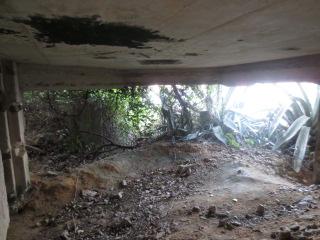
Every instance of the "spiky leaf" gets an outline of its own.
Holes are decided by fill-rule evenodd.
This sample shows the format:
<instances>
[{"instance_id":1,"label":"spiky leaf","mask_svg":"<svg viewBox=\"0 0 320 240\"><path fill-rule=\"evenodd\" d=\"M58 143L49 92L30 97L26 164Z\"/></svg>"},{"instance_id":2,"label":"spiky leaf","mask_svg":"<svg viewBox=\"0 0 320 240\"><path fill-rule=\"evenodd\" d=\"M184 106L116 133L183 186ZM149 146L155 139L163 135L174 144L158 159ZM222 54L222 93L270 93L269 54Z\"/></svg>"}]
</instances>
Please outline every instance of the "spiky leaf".
<instances>
[{"instance_id":1,"label":"spiky leaf","mask_svg":"<svg viewBox=\"0 0 320 240\"><path fill-rule=\"evenodd\" d=\"M282 119L285 112L286 112L287 108L283 107L277 112L277 113L274 117L273 121L270 124L270 126L268 135L269 139L273 134L274 132L278 127Z\"/></svg>"},{"instance_id":2,"label":"spiky leaf","mask_svg":"<svg viewBox=\"0 0 320 240\"><path fill-rule=\"evenodd\" d=\"M273 148L273 150L277 150L278 149L284 144L291 140L300 130L306 123L309 119L310 118L304 115L295 120L285 132L277 141Z\"/></svg>"},{"instance_id":3,"label":"spiky leaf","mask_svg":"<svg viewBox=\"0 0 320 240\"><path fill-rule=\"evenodd\" d=\"M310 127L303 126L300 131L295 145L294 158L293 165L293 169L297 172L299 172L301 168L302 162L305 156L308 140L309 139Z\"/></svg>"}]
</instances>

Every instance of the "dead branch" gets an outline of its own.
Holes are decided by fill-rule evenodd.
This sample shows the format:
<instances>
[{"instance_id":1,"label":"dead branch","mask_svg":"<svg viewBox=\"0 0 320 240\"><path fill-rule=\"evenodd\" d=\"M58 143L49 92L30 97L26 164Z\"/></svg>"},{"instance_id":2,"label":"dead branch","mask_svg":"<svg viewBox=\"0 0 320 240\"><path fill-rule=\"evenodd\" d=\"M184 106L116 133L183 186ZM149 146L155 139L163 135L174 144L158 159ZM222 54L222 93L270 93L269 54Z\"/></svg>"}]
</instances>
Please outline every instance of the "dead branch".
<instances>
[{"instance_id":1,"label":"dead branch","mask_svg":"<svg viewBox=\"0 0 320 240\"><path fill-rule=\"evenodd\" d=\"M37 147L30 145L25 145L27 149L28 148L32 150L34 150L41 153L45 153L45 151Z\"/></svg>"},{"instance_id":2,"label":"dead branch","mask_svg":"<svg viewBox=\"0 0 320 240\"><path fill-rule=\"evenodd\" d=\"M172 88L174 92L176 97L180 104L183 108L188 108L196 112L201 112L189 103L184 100L181 95L177 87L175 86L177 85L172 85Z\"/></svg>"},{"instance_id":3,"label":"dead branch","mask_svg":"<svg viewBox=\"0 0 320 240\"><path fill-rule=\"evenodd\" d=\"M115 143L110 139L105 136L102 135L97 133L96 133L82 130L78 132L81 133L88 134L100 137L106 140L110 143L109 146L115 146L121 148L129 149L133 149L137 147L138 147L138 145L128 146ZM104 146L106 146L105 144Z\"/></svg>"},{"instance_id":4,"label":"dead branch","mask_svg":"<svg viewBox=\"0 0 320 240\"><path fill-rule=\"evenodd\" d=\"M103 153L106 153L114 151L120 148L114 146L111 144L103 144L93 151L87 154L86 155L85 157L86 159L90 157L90 159L95 159L100 155ZM108 147L110 146L113 146L113 148L106 150L102 150L103 148Z\"/></svg>"}]
</instances>

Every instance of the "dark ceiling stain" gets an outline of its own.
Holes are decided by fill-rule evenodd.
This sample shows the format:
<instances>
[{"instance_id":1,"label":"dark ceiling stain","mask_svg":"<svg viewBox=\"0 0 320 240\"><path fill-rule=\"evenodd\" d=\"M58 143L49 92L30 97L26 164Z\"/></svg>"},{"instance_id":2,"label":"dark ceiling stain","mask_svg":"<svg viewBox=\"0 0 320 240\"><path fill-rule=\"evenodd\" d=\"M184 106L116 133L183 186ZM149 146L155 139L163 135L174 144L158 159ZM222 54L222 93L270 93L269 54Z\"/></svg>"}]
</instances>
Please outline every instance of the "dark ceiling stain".
<instances>
[{"instance_id":1,"label":"dark ceiling stain","mask_svg":"<svg viewBox=\"0 0 320 240\"><path fill-rule=\"evenodd\" d=\"M288 48L284 48L281 50L288 51L297 51L302 50L300 48L296 47L286 47Z\"/></svg>"},{"instance_id":2,"label":"dark ceiling stain","mask_svg":"<svg viewBox=\"0 0 320 240\"><path fill-rule=\"evenodd\" d=\"M39 15L34 15L29 17L29 19L15 19L15 21L26 24L37 30L34 37L39 41L50 43L64 43L72 45L81 45L83 44L98 45L121 46L131 48L146 48L144 45L149 42L154 41L160 41L171 42L176 40L162 35L157 31L152 30L139 26L128 25L123 23L107 22L101 21L98 16L84 17L78 17L62 16L49 18Z\"/></svg>"},{"instance_id":3,"label":"dark ceiling stain","mask_svg":"<svg viewBox=\"0 0 320 240\"><path fill-rule=\"evenodd\" d=\"M199 56L199 54L197 53L185 53L185 56Z\"/></svg>"},{"instance_id":4,"label":"dark ceiling stain","mask_svg":"<svg viewBox=\"0 0 320 240\"><path fill-rule=\"evenodd\" d=\"M117 53L119 51L110 51L108 52L98 52L94 54L96 55L108 55Z\"/></svg>"},{"instance_id":5,"label":"dark ceiling stain","mask_svg":"<svg viewBox=\"0 0 320 240\"><path fill-rule=\"evenodd\" d=\"M0 34L19 34L19 32L12 30L8 29L0 28Z\"/></svg>"},{"instance_id":6,"label":"dark ceiling stain","mask_svg":"<svg viewBox=\"0 0 320 240\"><path fill-rule=\"evenodd\" d=\"M135 53L137 52L130 52L129 54L134 56L138 56L146 58L150 58L150 56L146 54L142 53L137 53L139 52Z\"/></svg>"},{"instance_id":7,"label":"dark ceiling stain","mask_svg":"<svg viewBox=\"0 0 320 240\"><path fill-rule=\"evenodd\" d=\"M171 59L153 59L151 60L143 60L139 61L141 64L146 65L163 65L175 64L179 64L183 63L179 60Z\"/></svg>"},{"instance_id":8,"label":"dark ceiling stain","mask_svg":"<svg viewBox=\"0 0 320 240\"><path fill-rule=\"evenodd\" d=\"M106 56L96 56L93 58L98 59L116 59L116 57L114 57L108 56L110 57Z\"/></svg>"},{"instance_id":9,"label":"dark ceiling stain","mask_svg":"<svg viewBox=\"0 0 320 240\"><path fill-rule=\"evenodd\" d=\"M118 52L116 51L111 51L109 52L98 52L93 54L93 57L96 59L114 59L117 57L111 56L109 56Z\"/></svg>"},{"instance_id":10,"label":"dark ceiling stain","mask_svg":"<svg viewBox=\"0 0 320 240\"><path fill-rule=\"evenodd\" d=\"M139 53L139 55L146 58L150 58L150 56L146 54L142 53Z\"/></svg>"}]
</instances>

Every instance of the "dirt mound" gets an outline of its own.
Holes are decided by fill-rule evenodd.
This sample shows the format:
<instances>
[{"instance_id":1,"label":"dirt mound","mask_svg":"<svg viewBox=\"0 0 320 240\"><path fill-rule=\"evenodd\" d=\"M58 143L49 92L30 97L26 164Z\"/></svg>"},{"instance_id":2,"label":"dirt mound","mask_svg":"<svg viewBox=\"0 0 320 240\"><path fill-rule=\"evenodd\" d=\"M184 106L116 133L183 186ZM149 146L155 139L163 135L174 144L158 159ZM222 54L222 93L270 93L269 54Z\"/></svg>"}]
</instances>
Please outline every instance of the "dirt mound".
<instances>
[{"instance_id":1,"label":"dirt mound","mask_svg":"<svg viewBox=\"0 0 320 240\"><path fill-rule=\"evenodd\" d=\"M299 200L308 190L288 176L288 166L291 162L288 157L264 150L245 149L239 150L229 148L219 144L199 143L179 143L174 145L162 142L117 154L97 162L72 169L65 173L41 171L32 175L33 189L26 198L19 214L13 215L8 240L26 239L173 239L205 239L209 236L222 236L213 239L240 239L260 235L248 229L271 224L273 229L272 220L283 221L284 217L304 211L299 208L295 211L280 210ZM241 227L229 232L210 226L219 224L218 218L207 218L206 211L213 204L221 212L228 215L228 221L235 221L231 216L236 215ZM256 207L262 203L268 210L267 218L255 216ZM246 215L254 216L246 220ZM267 232L260 236L267 237Z\"/></svg>"}]
</instances>

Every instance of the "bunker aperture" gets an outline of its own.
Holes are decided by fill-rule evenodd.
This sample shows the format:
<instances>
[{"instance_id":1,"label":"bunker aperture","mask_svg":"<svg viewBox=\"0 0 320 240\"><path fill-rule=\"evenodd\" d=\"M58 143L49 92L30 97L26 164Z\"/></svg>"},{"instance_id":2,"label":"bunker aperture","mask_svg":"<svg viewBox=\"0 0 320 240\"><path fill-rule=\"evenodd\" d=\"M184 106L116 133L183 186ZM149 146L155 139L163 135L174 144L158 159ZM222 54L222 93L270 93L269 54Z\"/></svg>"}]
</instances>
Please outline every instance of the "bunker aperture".
<instances>
[{"instance_id":1,"label":"bunker aperture","mask_svg":"<svg viewBox=\"0 0 320 240\"><path fill-rule=\"evenodd\" d=\"M33 15L35 16L30 16L28 20L16 20L17 22L21 22L30 26L38 31L35 35L36 39L40 41L53 44L58 43L64 43L72 45L81 45L85 44L94 45L98 45L121 46L131 48L144 48L145 44L151 41L161 41L170 42L175 40L162 35L157 31L150 30L143 27L137 26L127 25L123 23L115 23L113 22L109 23L101 21L97 16L87 17L77 17L63 16L52 18L47 18L40 15Z\"/></svg>"}]
</instances>

